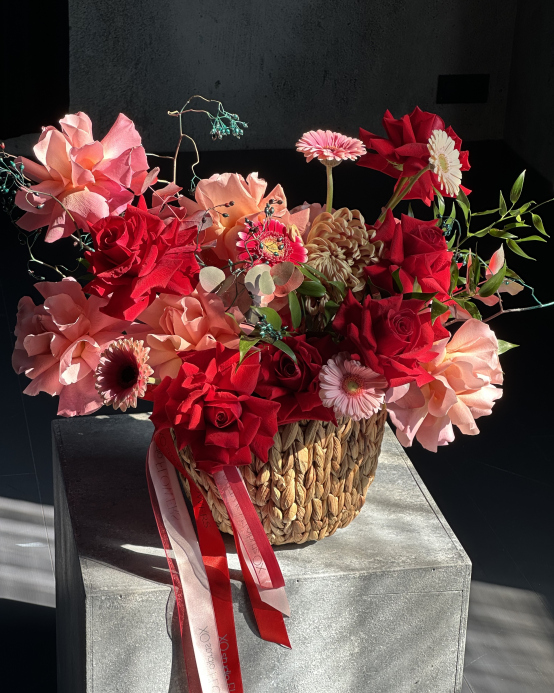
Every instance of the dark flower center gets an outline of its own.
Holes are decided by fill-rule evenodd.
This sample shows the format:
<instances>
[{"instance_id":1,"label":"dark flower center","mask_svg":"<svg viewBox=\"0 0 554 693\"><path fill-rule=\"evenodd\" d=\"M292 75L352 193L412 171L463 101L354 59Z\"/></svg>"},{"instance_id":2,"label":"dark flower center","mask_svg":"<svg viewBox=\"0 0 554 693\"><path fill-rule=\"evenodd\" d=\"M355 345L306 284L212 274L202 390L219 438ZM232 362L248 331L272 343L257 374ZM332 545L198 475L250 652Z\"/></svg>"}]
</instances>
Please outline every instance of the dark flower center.
<instances>
[{"instance_id":1,"label":"dark flower center","mask_svg":"<svg viewBox=\"0 0 554 693\"><path fill-rule=\"evenodd\" d=\"M138 370L131 365L126 365L119 373L119 382L120 386L127 388L133 386L137 382L138 374Z\"/></svg>"}]
</instances>

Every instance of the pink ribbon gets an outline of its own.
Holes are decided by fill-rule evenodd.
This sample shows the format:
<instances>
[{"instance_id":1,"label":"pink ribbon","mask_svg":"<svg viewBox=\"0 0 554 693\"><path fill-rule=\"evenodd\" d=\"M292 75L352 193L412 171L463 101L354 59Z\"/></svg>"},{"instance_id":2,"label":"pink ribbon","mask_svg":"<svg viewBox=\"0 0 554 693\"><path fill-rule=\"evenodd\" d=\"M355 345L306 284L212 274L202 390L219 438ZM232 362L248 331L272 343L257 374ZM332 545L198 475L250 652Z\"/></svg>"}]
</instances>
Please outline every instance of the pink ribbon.
<instances>
[{"instance_id":1,"label":"pink ribbon","mask_svg":"<svg viewBox=\"0 0 554 693\"><path fill-rule=\"evenodd\" d=\"M160 451L153 441L148 452L148 469L165 530L177 564L188 623L181 623L181 631L189 631L199 680L202 693L229 693L224 667L220 650L218 632L209 583L197 538L185 503L174 467Z\"/></svg>"}]
</instances>

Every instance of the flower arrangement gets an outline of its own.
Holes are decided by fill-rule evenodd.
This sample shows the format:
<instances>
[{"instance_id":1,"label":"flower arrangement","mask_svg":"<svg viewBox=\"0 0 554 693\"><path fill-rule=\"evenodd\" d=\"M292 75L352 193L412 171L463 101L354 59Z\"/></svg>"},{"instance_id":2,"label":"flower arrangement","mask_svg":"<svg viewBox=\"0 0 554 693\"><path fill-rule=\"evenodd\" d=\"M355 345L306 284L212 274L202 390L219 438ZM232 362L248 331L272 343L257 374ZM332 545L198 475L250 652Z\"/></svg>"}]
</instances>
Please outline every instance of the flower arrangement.
<instances>
[{"instance_id":1,"label":"flower arrangement","mask_svg":"<svg viewBox=\"0 0 554 693\"><path fill-rule=\"evenodd\" d=\"M24 296L18 310L13 368L31 379L25 393L58 395L60 416L90 414L106 403L124 411L142 398L153 402L152 420L158 433L172 430L178 449L189 448L198 469L215 475L258 459L266 463L279 428L303 421L367 421L386 408L402 446L418 442L431 452L454 441L455 433L479 434L476 420L491 413L504 379L498 356L515 345L497 339L489 323L500 314L543 306L530 290L533 306L506 309L504 301L530 287L507 264L509 253L529 258L521 243L547 240L536 202L520 202L525 171L516 179L507 202L501 192L497 208L473 213L462 179L470 164L459 137L437 115L417 109L397 120L387 111L383 120L385 137L360 129L359 139L321 129L303 134L296 150L326 167L327 188L325 205L306 203L290 210L281 185L270 191L258 174L223 173L199 180L193 164L192 197L176 183L177 158L183 139L192 139L183 131L183 116L193 110L209 116L212 137L241 136L246 125L216 102L218 112L190 108L190 102L168 115L179 119L179 143L173 159L173 180L162 180L159 167L151 168L134 123L122 114L102 141L93 140L91 120L82 112L62 118L59 128L45 127L34 150L39 163L1 151L0 184L4 206L26 237L33 262L58 275L59 281L40 281L36 286L44 301L38 305ZM378 219L366 221L360 211L333 207L333 169L347 160L394 178L393 192ZM33 242L43 228L49 244L69 237L80 257L81 276L66 276L65 269L39 261L32 253ZM486 235L498 240L498 248L490 258L479 255L477 241ZM424 220L417 218L407 201L422 200Z\"/></svg>"},{"instance_id":2,"label":"flower arrangement","mask_svg":"<svg viewBox=\"0 0 554 693\"><path fill-rule=\"evenodd\" d=\"M489 305L506 312L501 299L524 290L527 284L507 266L504 249L528 258L521 241L545 241L546 234L534 203L519 204L525 173L514 182L509 209L501 192L498 209L472 213L462 174L470 165L459 136L436 115L417 109L400 119L384 114L385 138L360 129L360 140L322 129L303 134L296 149L327 168L327 205L308 204L289 210L281 185L267 194L265 182L255 172L246 178L232 172L194 180L194 200L184 195L175 181L158 181L159 168L149 169L141 139L132 122L121 113L105 139L94 141L91 121L85 113L67 115L59 127L45 127L34 150L40 164L2 152L2 190L24 213L15 223L28 234L44 228L47 243L71 236L82 253L86 276L36 284L46 302L31 308L31 298L21 299L13 367L33 379L26 392L60 395L59 414L67 416L95 412L103 402L125 409L139 397L153 400L155 426L194 431L214 461L226 458L228 464L248 464L251 451L264 457L279 424L308 419L372 416L385 402L401 443L410 446L414 438L431 451L454 440L454 425L462 434L477 434L476 418L487 415L501 394L502 374L497 355L514 345L498 341L481 311ZM379 219L370 225L358 210L333 209L333 169L346 159L396 178L394 190ZM214 138L242 134L245 124L219 106L215 117L208 110ZM433 206L431 219L417 220L411 209L397 217L394 211L402 200L418 200ZM499 239L500 247L489 260L479 256L470 243L486 235ZM132 361L133 385L111 374ZM483 215L499 217L476 232L469 225ZM271 416L253 417L247 403L256 397L256 411L272 411ZM180 117L180 143L187 106L169 114ZM538 233L521 238L515 234L529 227L529 219ZM126 341L126 359L111 344ZM221 404L206 408L208 399ZM208 377L207 363L216 371Z\"/></svg>"}]
</instances>

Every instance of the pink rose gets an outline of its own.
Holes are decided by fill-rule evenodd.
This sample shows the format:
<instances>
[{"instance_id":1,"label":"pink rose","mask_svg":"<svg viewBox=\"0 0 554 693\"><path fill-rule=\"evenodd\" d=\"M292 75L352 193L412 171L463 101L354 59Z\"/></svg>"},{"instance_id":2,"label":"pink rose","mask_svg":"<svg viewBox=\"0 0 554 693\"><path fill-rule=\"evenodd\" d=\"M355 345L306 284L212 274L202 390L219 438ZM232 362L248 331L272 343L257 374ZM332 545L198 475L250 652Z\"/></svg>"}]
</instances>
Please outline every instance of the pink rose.
<instances>
[{"instance_id":1,"label":"pink rose","mask_svg":"<svg viewBox=\"0 0 554 693\"><path fill-rule=\"evenodd\" d=\"M93 374L99 361L101 352L129 326L128 322L116 320L98 310L106 304L106 300L93 296L87 299L80 285L73 278L66 278L59 282L40 282L35 285L45 300L43 305L36 306L30 296L23 297L19 302L15 334L17 339L12 359L13 367L18 374L24 373L32 381L23 392L29 395L35 395L42 391L59 397L58 416L72 416L92 413L102 407L102 401L95 389Z\"/></svg>"},{"instance_id":2,"label":"pink rose","mask_svg":"<svg viewBox=\"0 0 554 693\"><path fill-rule=\"evenodd\" d=\"M494 401L502 397L502 390L494 386L502 384L503 376L498 357L498 343L494 332L483 322L469 318L451 338L437 341L432 349L439 354L424 367L434 379L420 388L414 382L390 389L387 394L387 408L396 427L398 439L405 448L411 446L415 436L424 448L436 452L438 446L446 445L454 440L453 424L457 426L463 434L474 435L480 433L474 419L491 414Z\"/></svg>"},{"instance_id":3,"label":"pink rose","mask_svg":"<svg viewBox=\"0 0 554 693\"><path fill-rule=\"evenodd\" d=\"M142 333L140 325L133 329L133 335L143 339L150 348L149 364L154 370L154 376L162 379L168 375L173 378L177 376L182 364L179 353L194 350L201 351L214 348L218 342L231 349L238 349L240 330L239 324L225 313L223 301L215 294L205 292L200 285L189 296L181 297L162 293L148 308L138 316L138 320L149 326Z\"/></svg>"},{"instance_id":4,"label":"pink rose","mask_svg":"<svg viewBox=\"0 0 554 693\"><path fill-rule=\"evenodd\" d=\"M134 197L156 181L157 168L148 173L148 164L140 136L131 120L121 113L109 132L100 142L93 139L91 120L85 113L79 112L60 119L61 132L53 126L45 127L33 150L40 164L20 156L15 162L24 164L24 175L39 183L18 192L15 199L17 206L27 212L16 222L23 230L32 231L47 226L46 241L52 242L75 233L75 225L62 206L50 196L58 198L80 226L93 223L105 217L122 213Z\"/></svg>"}]
</instances>

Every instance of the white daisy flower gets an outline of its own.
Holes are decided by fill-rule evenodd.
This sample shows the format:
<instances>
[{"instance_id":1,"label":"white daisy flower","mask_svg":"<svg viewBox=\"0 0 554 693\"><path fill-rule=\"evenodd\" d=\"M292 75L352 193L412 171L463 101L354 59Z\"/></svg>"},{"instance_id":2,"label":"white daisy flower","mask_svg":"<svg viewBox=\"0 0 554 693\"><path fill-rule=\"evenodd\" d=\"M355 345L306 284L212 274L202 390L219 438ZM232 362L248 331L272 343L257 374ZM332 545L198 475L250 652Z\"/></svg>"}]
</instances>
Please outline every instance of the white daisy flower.
<instances>
[{"instance_id":1,"label":"white daisy flower","mask_svg":"<svg viewBox=\"0 0 554 693\"><path fill-rule=\"evenodd\" d=\"M459 191L461 179L461 164L459 158L459 151L456 149L454 140L443 130L434 130L428 142L428 147L430 154L429 163L433 166L433 171L437 176L440 184L441 190L445 190L448 195L457 197Z\"/></svg>"}]
</instances>

